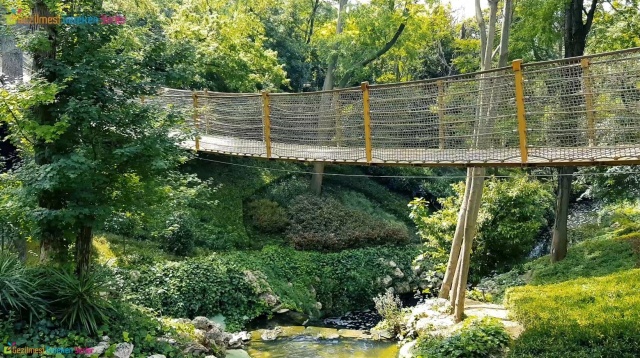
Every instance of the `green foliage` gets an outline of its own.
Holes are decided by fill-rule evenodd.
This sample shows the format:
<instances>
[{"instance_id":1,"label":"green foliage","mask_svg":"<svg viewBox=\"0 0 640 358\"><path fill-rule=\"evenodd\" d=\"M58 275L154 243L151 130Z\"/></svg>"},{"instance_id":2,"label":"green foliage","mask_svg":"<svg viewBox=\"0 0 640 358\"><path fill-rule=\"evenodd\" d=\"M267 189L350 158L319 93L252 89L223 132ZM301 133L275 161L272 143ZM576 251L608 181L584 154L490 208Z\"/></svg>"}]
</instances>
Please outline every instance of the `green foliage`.
<instances>
[{"instance_id":1,"label":"green foliage","mask_svg":"<svg viewBox=\"0 0 640 358\"><path fill-rule=\"evenodd\" d=\"M517 320L524 325L526 330L517 341L513 353L513 357L636 357L640 351L640 332L636 323L640 321L640 297L637 293L640 288L640 270L632 269L598 277L579 278L555 284L516 287L508 291L505 301Z\"/></svg>"},{"instance_id":2,"label":"green foliage","mask_svg":"<svg viewBox=\"0 0 640 358\"><path fill-rule=\"evenodd\" d=\"M267 199L259 199L248 204L248 209L249 219L254 227L261 232L270 233L279 233L284 231L287 227L289 223L286 211L276 202L271 201Z\"/></svg>"},{"instance_id":3,"label":"green foliage","mask_svg":"<svg viewBox=\"0 0 640 358\"><path fill-rule=\"evenodd\" d=\"M42 280L30 271L20 262L16 256L7 252L2 252L0 255L0 313L8 314L11 311L21 313L25 313L31 316L36 316L40 314L44 307L44 302L42 301L43 291L41 287Z\"/></svg>"},{"instance_id":4,"label":"green foliage","mask_svg":"<svg viewBox=\"0 0 640 358\"><path fill-rule=\"evenodd\" d=\"M128 271L117 271L120 275L125 292L129 293L132 302L154 309L163 314L178 317L210 316L223 313L229 321L229 326L237 328L243 325L251 319L268 312L265 303L260 299L260 295L269 291L261 275L242 270L237 264L223 260L218 254L206 257L189 259L182 262L166 262L140 268L133 277Z\"/></svg>"},{"instance_id":5,"label":"green foliage","mask_svg":"<svg viewBox=\"0 0 640 358\"><path fill-rule=\"evenodd\" d=\"M159 235L160 242L164 250L172 254L180 256L188 256L193 252L195 244L194 245L195 236L192 228L193 225L185 214L180 213L176 213L166 221L166 227Z\"/></svg>"},{"instance_id":6,"label":"green foliage","mask_svg":"<svg viewBox=\"0 0 640 358\"><path fill-rule=\"evenodd\" d=\"M381 294L373 298L376 310L384 320L386 325L393 334L396 335L400 333L402 329L403 317L402 306L402 302L399 297L395 295L391 289L387 289L384 294Z\"/></svg>"},{"instance_id":7,"label":"green foliage","mask_svg":"<svg viewBox=\"0 0 640 358\"><path fill-rule=\"evenodd\" d=\"M80 328L89 333L95 333L100 325L107 320L107 315L111 307L108 298L110 289L104 276L94 271L85 273L79 277L74 273L60 270L51 270L47 275L47 288L49 292L51 310L59 317L61 323L69 328Z\"/></svg>"},{"instance_id":8,"label":"green foliage","mask_svg":"<svg viewBox=\"0 0 640 358\"><path fill-rule=\"evenodd\" d=\"M469 319L465 321L463 326L457 333L445 338L432 337L428 335L422 336L419 338L415 348L415 355L419 358L486 358L503 356L506 350L511 343L511 339L501 322L495 319L485 318L481 320Z\"/></svg>"},{"instance_id":9,"label":"green foliage","mask_svg":"<svg viewBox=\"0 0 640 358\"><path fill-rule=\"evenodd\" d=\"M297 249L327 251L338 251L343 249L388 244L397 244L408 243L409 235L405 226L400 223L380 220L361 211L347 208L336 199L309 195L303 195L295 199L289 206L289 213L291 221L291 225L287 233L287 237Z\"/></svg>"},{"instance_id":10,"label":"green foliage","mask_svg":"<svg viewBox=\"0 0 640 358\"><path fill-rule=\"evenodd\" d=\"M501 181L497 180L488 181L485 185L478 221L479 230L474 243L471 263L472 281L478 281L480 277L496 272L505 271L524 260L535 244L539 232L546 224L546 219L553 206L553 199L550 189L544 183L523 177ZM411 217L415 222L421 236L429 247L444 252L449 252L457 221L457 217L464 190L464 183L453 186L459 195L440 200L443 209L429 215L426 200L416 199L409 204L412 210Z\"/></svg>"}]
</instances>

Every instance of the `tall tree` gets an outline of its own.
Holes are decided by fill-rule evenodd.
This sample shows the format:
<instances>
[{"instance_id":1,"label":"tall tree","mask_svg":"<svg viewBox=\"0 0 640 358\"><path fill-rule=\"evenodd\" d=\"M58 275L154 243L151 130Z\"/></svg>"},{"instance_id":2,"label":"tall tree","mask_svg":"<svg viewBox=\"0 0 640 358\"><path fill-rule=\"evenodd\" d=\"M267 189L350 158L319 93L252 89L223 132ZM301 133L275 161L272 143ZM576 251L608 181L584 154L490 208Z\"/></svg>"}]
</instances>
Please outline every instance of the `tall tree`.
<instances>
[{"instance_id":1,"label":"tall tree","mask_svg":"<svg viewBox=\"0 0 640 358\"><path fill-rule=\"evenodd\" d=\"M113 208L127 202L131 182L151 182L165 176L181 162L184 156L177 144L180 139L169 136L169 129L179 126L178 117L137 102L138 96L154 94L158 86L151 59L158 54L157 42L152 41L153 35L144 27L134 28L129 25L86 25L80 26L47 24L33 29L33 33L26 34L29 51L33 53L35 74L39 81L34 83L35 91L56 91L53 99L33 106L18 117L22 130L14 133L23 147L26 162L16 173L22 182L24 195L36 198L37 206L30 214L39 226L39 237L44 248L54 247L64 255L71 243L75 244L75 266L78 276L83 274L89 269L93 229ZM32 11L39 16L57 16L66 8L66 1L35 1ZM95 14L105 11L95 1L74 1L73 13L69 10L65 15Z\"/></svg>"},{"instance_id":2,"label":"tall tree","mask_svg":"<svg viewBox=\"0 0 640 358\"><path fill-rule=\"evenodd\" d=\"M587 37L591 29L598 4L598 0L591 0L590 6L586 8L583 0L570 0L566 5L564 12L565 16L564 39L564 57L569 58L583 55L586 47ZM556 203L555 220L553 228L551 249L550 256L552 262L562 261L566 256L568 245L567 228L567 224L573 174L576 170L576 167L560 167L558 171L557 202ZM570 85L562 93L562 99L569 101L568 97L572 97L580 86ZM565 121L561 121L571 126L571 121ZM568 105L576 105L573 103L568 103Z\"/></svg>"},{"instance_id":3,"label":"tall tree","mask_svg":"<svg viewBox=\"0 0 640 358\"><path fill-rule=\"evenodd\" d=\"M472 245L477 231L477 220L481 202L486 170L481 167L470 167L467 172L466 187L459 214L446 272L440 292L440 297L449 298L454 310L455 319L461 322L464 312L464 305ZM493 48L496 29L498 0L489 0L489 22L487 27L481 7L480 0L476 0L476 18L479 28L481 47L481 68L488 71L492 66ZM481 81L480 96L478 106L478 115L474 132L475 146L483 146L483 132L487 123L483 123L483 118L486 110L489 115L494 109L487 105L493 95L484 84L487 80ZM500 43L500 53L498 66L505 66L508 56L508 42L510 30L510 17L512 6L512 0L505 0L503 25Z\"/></svg>"}]
</instances>

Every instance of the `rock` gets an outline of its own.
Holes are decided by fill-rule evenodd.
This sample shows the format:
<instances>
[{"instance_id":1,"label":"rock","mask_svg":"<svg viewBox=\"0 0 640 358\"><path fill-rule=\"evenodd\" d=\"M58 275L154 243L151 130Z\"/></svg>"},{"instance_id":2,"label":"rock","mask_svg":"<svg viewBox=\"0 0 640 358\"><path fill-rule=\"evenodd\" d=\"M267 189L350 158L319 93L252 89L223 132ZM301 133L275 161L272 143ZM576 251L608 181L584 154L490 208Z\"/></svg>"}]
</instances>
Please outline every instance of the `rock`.
<instances>
[{"instance_id":1,"label":"rock","mask_svg":"<svg viewBox=\"0 0 640 358\"><path fill-rule=\"evenodd\" d=\"M290 310L286 308L284 308L277 310L276 313L281 314L283 314L289 312Z\"/></svg>"},{"instance_id":2,"label":"rock","mask_svg":"<svg viewBox=\"0 0 640 358\"><path fill-rule=\"evenodd\" d=\"M276 340L281 333L282 332L282 328L280 327L276 327L272 330L265 330L261 335L261 339L265 341L271 341Z\"/></svg>"},{"instance_id":3,"label":"rock","mask_svg":"<svg viewBox=\"0 0 640 358\"><path fill-rule=\"evenodd\" d=\"M371 330L372 339L377 340L386 340L394 338L394 335L386 329L381 329L375 328Z\"/></svg>"},{"instance_id":4,"label":"rock","mask_svg":"<svg viewBox=\"0 0 640 358\"><path fill-rule=\"evenodd\" d=\"M279 316L279 321L284 323L281 324L284 324L297 326L304 325L304 322L308 320L309 316L303 313L298 312L294 311L286 311L280 318Z\"/></svg>"},{"instance_id":5,"label":"rock","mask_svg":"<svg viewBox=\"0 0 640 358\"><path fill-rule=\"evenodd\" d=\"M173 346L174 344L175 346L177 342L175 339L167 337L159 337L155 339L157 340L155 341L161 342L165 342Z\"/></svg>"},{"instance_id":6,"label":"rock","mask_svg":"<svg viewBox=\"0 0 640 358\"><path fill-rule=\"evenodd\" d=\"M116 347L114 354L114 357L119 358L129 358L131 355L133 351L134 347L134 345L130 343L118 343Z\"/></svg>"},{"instance_id":7,"label":"rock","mask_svg":"<svg viewBox=\"0 0 640 358\"><path fill-rule=\"evenodd\" d=\"M171 322L178 324L191 324L192 322L193 321L186 318L175 318L177 319L172 319Z\"/></svg>"},{"instance_id":8,"label":"rock","mask_svg":"<svg viewBox=\"0 0 640 358\"><path fill-rule=\"evenodd\" d=\"M88 353L84 355L91 356L96 355L100 356L101 355L109 348L109 342L108 344L109 337L104 335L103 339L107 338L107 341L103 341L98 344L97 346L90 348L92 353Z\"/></svg>"},{"instance_id":9,"label":"rock","mask_svg":"<svg viewBox=\"0 0 640 358\"><path fill-rule=\"evenodd\" d=\"M147 357L148 358L166 358L166 356L164 355L159 354L155 354Z\"/></svg>"},{"instance_id":10,"label":"rock","mask_svg":"<svg viewBox=\"0 0 640 358\"><path fill-rule=\"evenodd\" d=\"M243 346L244 342L249 341L251 338L251 334L245 331L237 333L235 333L231 334L231 336L228 342L227 347L230 348L239 348Z\"/></svg>"},{"instance_id":11,"label":"rock","mask_svg":"<svg viewBox=\"0 0 640 358\"><path fill-rule=\"evenodd\" d=\"M315 307L318 310L322 310L322 303L320 302L316 302Z\"/></svg>"},{"instance_id":12,"label":"rock","mask_svg":"<svg viewBox=\"0 0 640 358\"><path fill-rule=\"evenodd\" d=\"M416 276L419 276L422 272L422 266L420 265L416 265L412 267L412 270Z\"/></svg>"},{"instance_id":13,"label":"rock","mask_svg":"<svg viewBox=\"0 0 640 358\"><path fill-rule=\"evenodd\" d=\"M412 358L413 356L412 352L417 342L418 341L411 341L401 346L398 354L398 358Z\"/></svg>"},{"instance_id":14,"label":"rock","mask_svg":"<svg viewBox=\"0 0 640 358\"><path fill-rule=\"evenodd\" d=\"M185 354L198 355L209 352L209 349L202 345L198 343L194 342L189 342L183 352Z\"/></svg>"},{"instance_id":15,"label":"rock","mask_svg":"<svg viewBox=\"0 0 640 358\"><path fill-rule=\"evenodd\" d=\"M391 286L393 282L393 279L388 275L382 279L382 283L385 288Z\"/></svg>"},{"instance_id":16,"label":"rock","mask_svg":"<svg viewBox=\"0 0 640 358\"><path fill-rule=\"evenodd\" d=\"M109 336L104 335L106 336L101 337L101 342L109 342L110 340Z\"/></svg>"},{"instance_id":17,"label":"rock","mask_svg":"<svg viewBox=\"0 0 640 358\"><path fill-rule=\"evenodd\" d=\"M400 282L395 285L395 290L397 294L406 294L411 292L411 287L409 283L407 282Z\"/></svg>"},{"instance_id":18,"label":"rock","mask_svg":"<svg viewBox=\"0 0 640 358\"><path fill-rule=\"evenodd\" d=\"M212 328L214 324L206 317L200 316L196 317L191 321L196 329L200 329L204 331L207 331Z\"/></svg>"},{"instance_id":19,"label":"rock","mask_svg":"<svg viewBox=\"0 0 640 358\"><path fill-rule=\"evenodd\" d=\"M398 278L404 278L405 275L404 274L400 269L401 268L396 267L393 273L394 276Z\"/></svg>"},{"instance_id":20,"label":"rock","mask_svg":"<svg viewBox=\"0 0 640 358\"><path fill-rule=\"evenodd\" d=\"M389 266L393 268L396 268L397 266L397 264L393 261L389 261L388 263L388 267Z\"/></svg>"},{"instance_id":21,"label":"rock","mask_svg":"<svg viewBox=\"0 0 640 358\"><path fill-rule=\"evenodd\" d=\"M243 350L239 349L231 349L233 350L228 350L226 353L226 358L251 358L247 352Z\"/></svg>"},{"instance_id":22,"label":"rock","mask_svg":"<svg viewBox=\"0 0 640 358\"><path fill-rule=\"evenodd\" d=\"M262 293L259 298L266 303L268 307L274 307L278 305L279 301L278 297L270 293Z\"/></svg>"}]
</instances>

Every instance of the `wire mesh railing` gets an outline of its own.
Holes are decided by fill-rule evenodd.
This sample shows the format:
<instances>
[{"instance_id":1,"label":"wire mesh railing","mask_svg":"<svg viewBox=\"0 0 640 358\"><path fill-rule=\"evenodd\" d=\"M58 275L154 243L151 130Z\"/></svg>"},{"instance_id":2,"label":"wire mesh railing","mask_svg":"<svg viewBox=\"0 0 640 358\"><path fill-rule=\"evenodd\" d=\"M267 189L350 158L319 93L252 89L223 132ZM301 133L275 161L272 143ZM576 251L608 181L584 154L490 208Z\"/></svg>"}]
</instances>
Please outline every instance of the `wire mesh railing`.
<instances>
[{"instance_id":1,"label":"wire mesh railing","mask_svg":"<svg viewBox=\"0 0 640 358\"><path fill-rule=\"evenodd\" d=\"M429 165L512 164L539 165L553 163L608 163L640 161L640 48L568 59L527 64L515 60L511 67L429 80L383 85L375 85L329 91L293 94L278 93L238 94L168 89L148 101L186 111L189 125L197 131L197 139L191 145L198 150L238 155L320 162L392 163Z\"/></svg>"}]
</instances>

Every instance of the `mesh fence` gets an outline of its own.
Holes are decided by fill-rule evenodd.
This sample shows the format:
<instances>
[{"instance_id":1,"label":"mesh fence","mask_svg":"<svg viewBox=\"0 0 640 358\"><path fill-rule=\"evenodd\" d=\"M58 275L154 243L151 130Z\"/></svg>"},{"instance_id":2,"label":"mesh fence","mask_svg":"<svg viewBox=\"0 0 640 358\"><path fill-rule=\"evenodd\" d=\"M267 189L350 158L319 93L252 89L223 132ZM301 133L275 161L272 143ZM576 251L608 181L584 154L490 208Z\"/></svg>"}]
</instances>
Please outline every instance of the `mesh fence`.
<instances>
[{"instance_id":1,"label":"mesh fence","mask_svg":"<svg viewBox=\"0 0 640 358\"><path fill-rule=\"evenodd\" d=\"M511 67L495 70L424 81L368 87L372 163L455 164L491 163L522 163L516 106L515 73ZM527 64L522 67L525 116L528 163L541 164L552 162L572 163L579 162L640 159L640 48L618 52L550 62ZM265 134L265 99L256 94L231 94L198 92L194 98L193 92L169 89L151 101L184 110L190 125L200 133L200 150L265 157L270 145L271 157L312 161L347 162L366 162L367 154L365 133L364 92L359 87L341 90L296 94L270 94L268 98L270 143Z\"/></svg>"}]
</instances>

